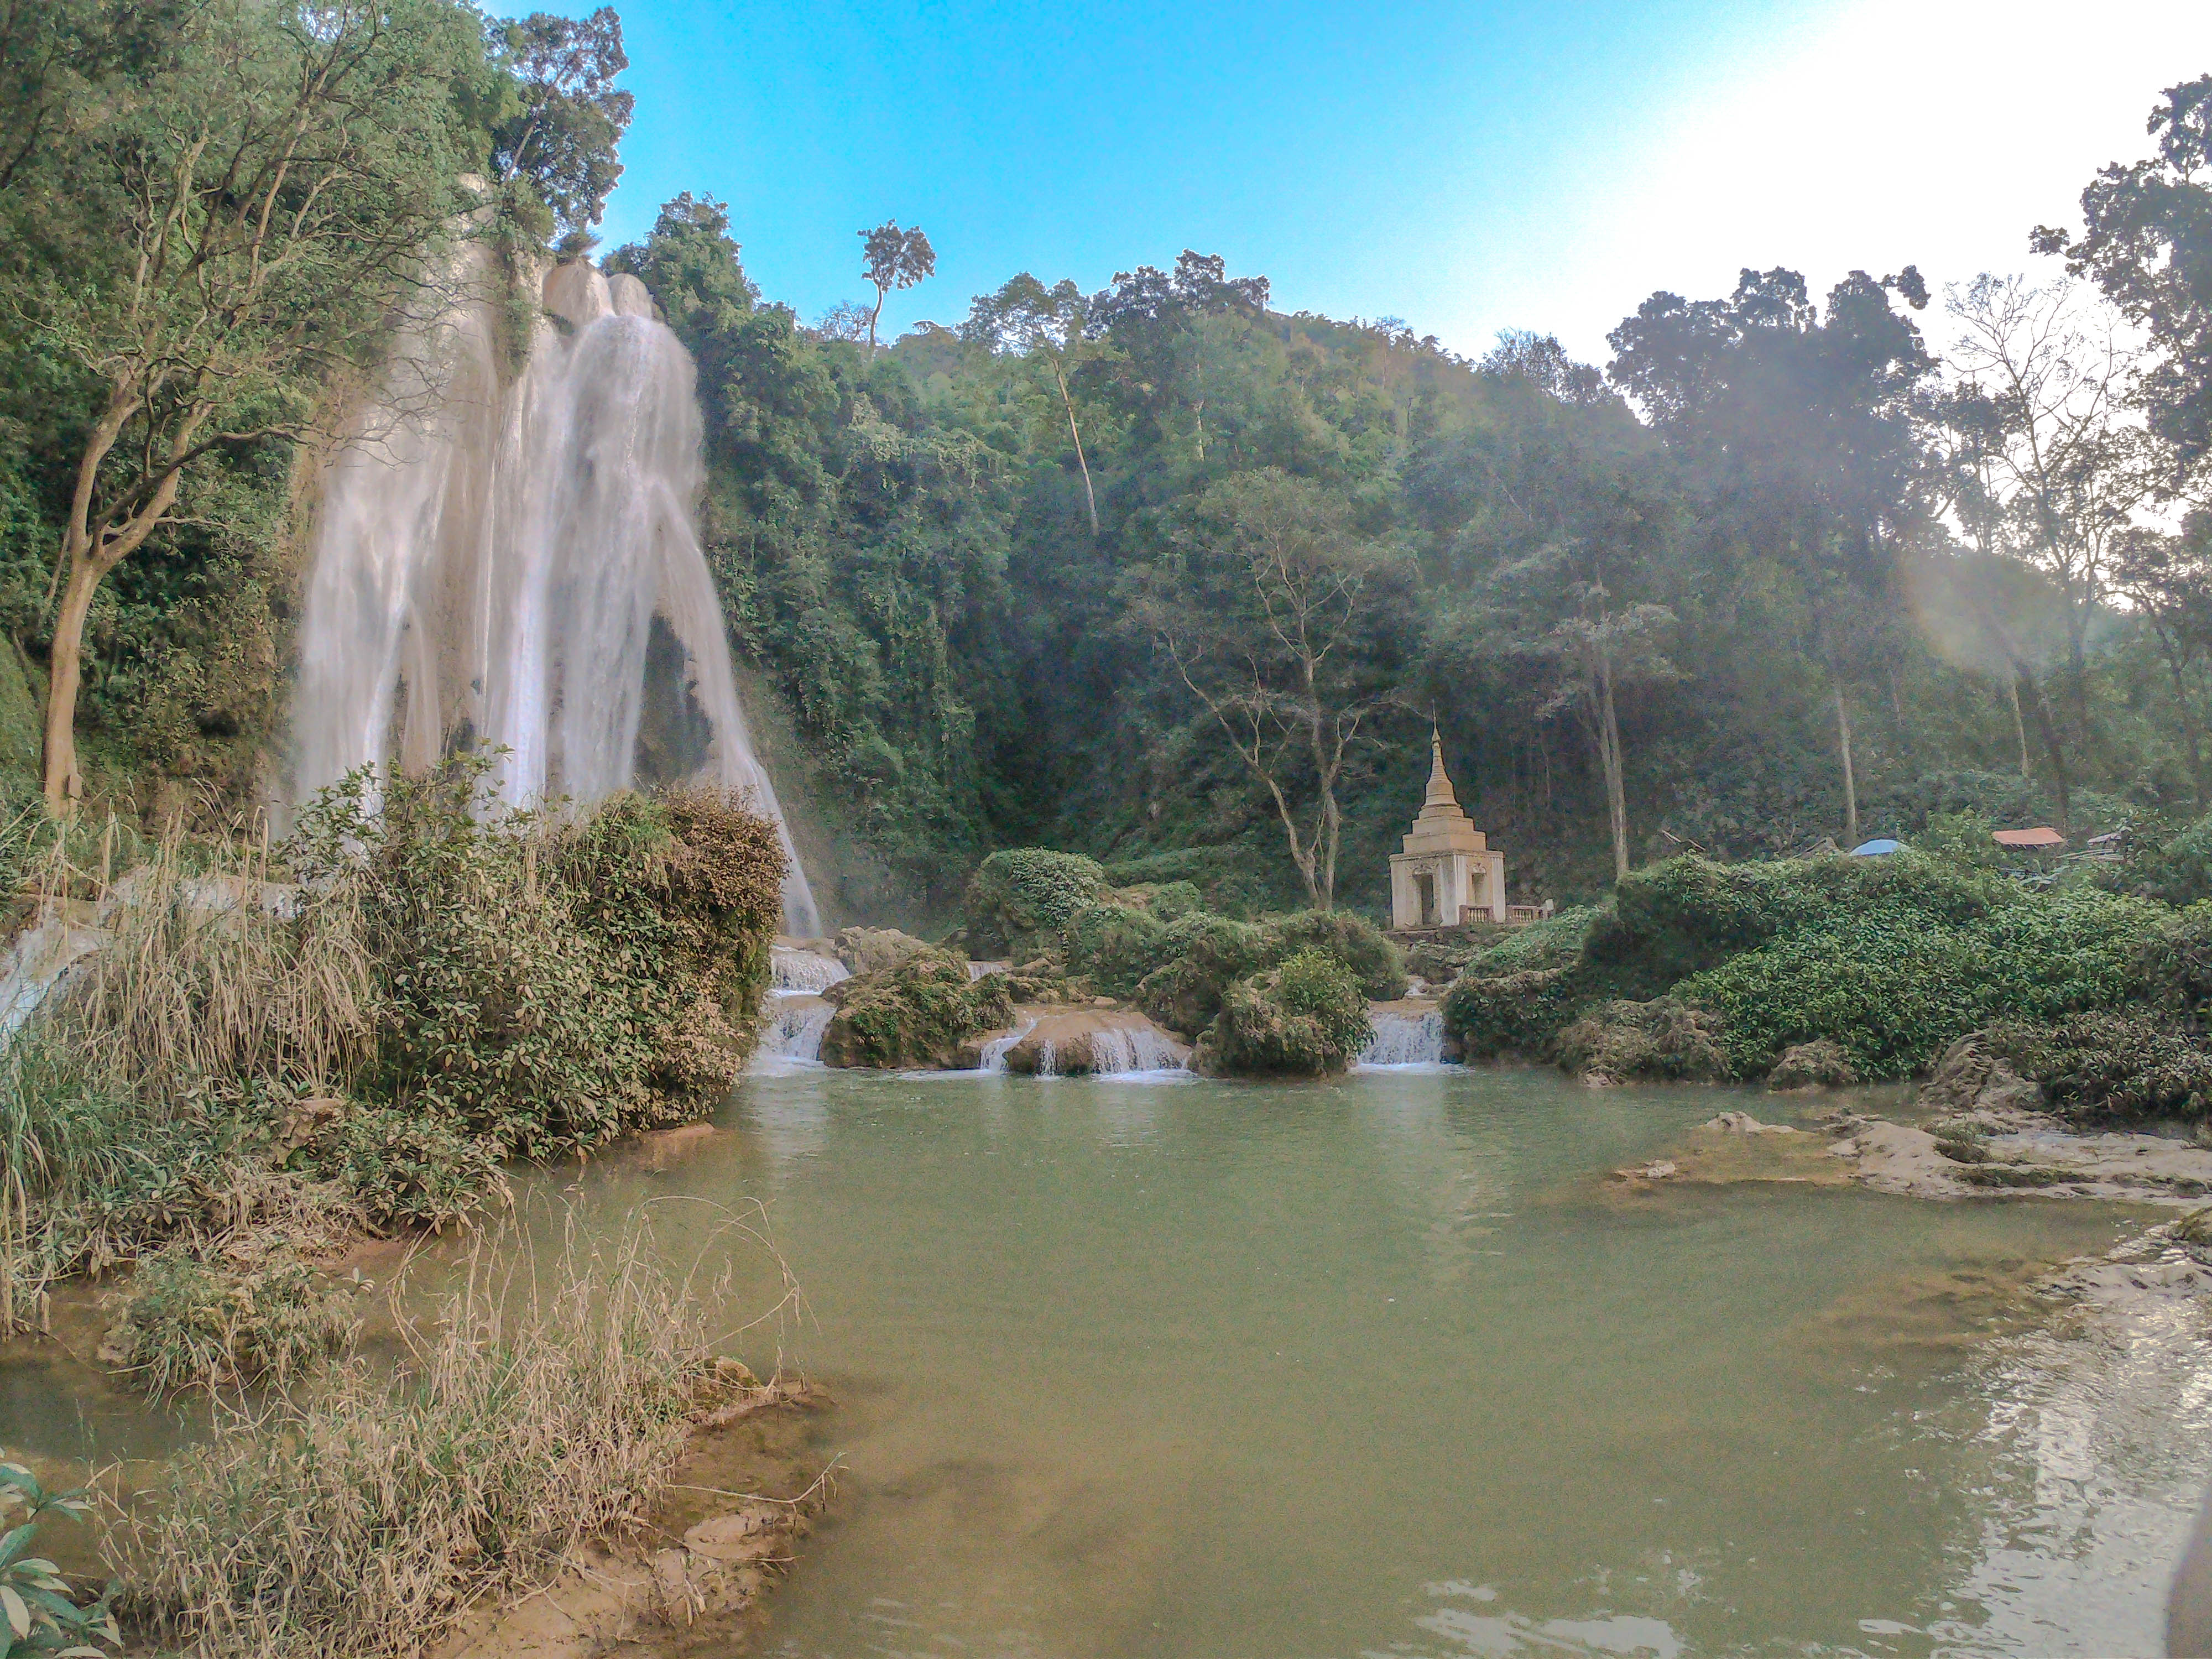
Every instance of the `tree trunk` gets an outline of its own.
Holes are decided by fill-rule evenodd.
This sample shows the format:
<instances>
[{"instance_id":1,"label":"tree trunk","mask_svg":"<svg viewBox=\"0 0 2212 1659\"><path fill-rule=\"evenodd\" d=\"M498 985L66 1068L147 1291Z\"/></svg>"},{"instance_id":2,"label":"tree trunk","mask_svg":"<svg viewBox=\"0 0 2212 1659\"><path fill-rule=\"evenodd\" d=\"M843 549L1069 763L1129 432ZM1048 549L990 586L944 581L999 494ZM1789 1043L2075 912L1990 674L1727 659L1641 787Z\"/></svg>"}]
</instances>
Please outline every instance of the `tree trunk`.
<instances>
[{"instance_id":1,"label":"tree trunk","mask_svg":"<svg viewBox=\"0 0 2212 1659\"><path fill-rule=\"evenodd\" d=\"M2017 676L2007 678L2006 688L2019 750L2021 775L2025 779L2032 776L2027 740L2022 714Z\"/></svg>"},{"instance_id":2,"label":"tree trunk","mask_svg":"<svg viewBox=\"0 0 2212 1659\"><path fill-rule=\"evenodd\" d=\"M1056 376L1085 488L1090 526L1094 539L1098 536L1100 527L1091 477L1089 471L1067 384L1065 378Z\"/></svg>"},{"instance_id":3,"label":"tree trunk","mask_svg":"<svg viewBox=\"0 0 2212 1659\"><path fill-rule=\"evenodd\" d=\"M1832 679L1838 729L1838 738L1846 811L1846 838L1854 848L1859 842L1859 825L1852 747L1852 737L1844 692L1841 682Z\"/></svg>"},{"instance_id":4,"label":"tree trunk","mask_svg":"<svg viewBox=\"0 0 2212 1659\"><path fill-rule=\"evenodd\" d=\"M78 548L72 546L65 556L70 571L53 629L45 726L44 795L48 815L57 818L68 816L82 793L74 738L74 715L80 689L82 632L102 573Z\"/></svg>"},{"instance_id":5,"label":"tree trunk","mask_svg":"<svg viewBox=\"0 0 2212 1659\"><path fill-rule=\"evenodd\" d=\"M2207 789L2203 760L2201 728L2189 693L2179 652L2162 629L2157 631L2162 653L2174 684L2179 714L2184 733L2195 802L2201 811L2207 805Z\"/></svg>"},{"instance_id":6,"label":"tree trunk","mask_svg":"<svg viewBox=\"0 0 2212 1659\"><path fill-rule=\"evenodd\" d=\"M1617 883L1629 874L1629 856L1621 752L1609 663L1601 663L1598 680L1600 701L1601 761L1605 780Z\"/></svg>"},{"instance_id":7,"label":"tree trunk","mask_svg":"<svg viewBox=\"0 0 2212 1659\"><path fill-rule=\"evenodd\" d=\"M2063 748L2045 698L2022 665L2014 664L2020 686L2024 689L2051 761L2057 801L2060 834L2070 836L2070 805L2069 782Z\"/></svg>"}]
</instances>

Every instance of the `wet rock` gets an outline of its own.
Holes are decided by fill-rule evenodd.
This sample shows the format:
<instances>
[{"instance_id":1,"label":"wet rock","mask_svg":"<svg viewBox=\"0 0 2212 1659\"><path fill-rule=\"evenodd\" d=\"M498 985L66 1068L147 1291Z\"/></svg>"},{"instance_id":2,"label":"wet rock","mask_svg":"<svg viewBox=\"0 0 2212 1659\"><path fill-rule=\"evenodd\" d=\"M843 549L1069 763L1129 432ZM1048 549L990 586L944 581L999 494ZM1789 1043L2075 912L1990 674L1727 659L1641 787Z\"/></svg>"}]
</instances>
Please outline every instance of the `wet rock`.
<instances>
[{"instance_id":1,"label":"wet rock","mask_svg":"<svg viewBox=\"0 0 2212 1659\"><path fill-rule=\"evenodd\" d=\"M1644 1165L1621 1169L1613 1171L1613 1178L1625 1181L1656 1181L1673 1177L1679 1172L1676 1164L1668 1160L1660 1160Z\"/></svg>"},{"instance_id":2,"label":"wet rock","mask_svg":"<svg viewBox=\"0 0 2212 1659\"><path fill-rule=\"evenodd\" d=\"M1802 1133L1790 1126L1765 1123L1741 1111L1725 1111L1700 1126L1705 1129L1741 1134L1793 1134Z\"/></svg>"},{"instance_id":3,"label":"wet rock","mask_svg":"<svg viewBox=\"0 0 2212 1659\"><path fill-rule=\"evenodd\" d=\"M1141 1014L1131 1011L1051 1012L1031 1010L1035 1021L1030 1029L1006 1054L1006 1070L1015 1074L1071 1076L1170 1069L1188 1065L1191 1050Z\"/></svg>"}]
</instances>

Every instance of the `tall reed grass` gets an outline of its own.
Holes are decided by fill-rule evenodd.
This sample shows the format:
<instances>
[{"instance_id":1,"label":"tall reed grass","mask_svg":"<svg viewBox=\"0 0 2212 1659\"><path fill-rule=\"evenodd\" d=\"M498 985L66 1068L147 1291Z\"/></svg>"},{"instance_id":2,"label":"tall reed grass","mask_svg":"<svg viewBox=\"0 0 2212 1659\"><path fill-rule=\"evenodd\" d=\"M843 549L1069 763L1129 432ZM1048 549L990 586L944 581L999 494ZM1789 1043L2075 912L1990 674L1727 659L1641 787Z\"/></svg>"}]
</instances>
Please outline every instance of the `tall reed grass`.
<instances>
[{"instance_id":1,"label":"tall reed grass","mask_svg":"<svg viewBox=\"0 0 2212 1659\"><path fill-rule=\"evenodd\" d=\"M96 903L111 942L75 964L0 1052L0 1332L25 1322L52 1278L131 1258L143 1244L185 1231L224 1230L253 1219L290 1220L328 1208L332 1194L275 1179L246 1121L276 1100L328 1091L367 1060L376 1034L374 964L362 939L356 901L343 882L310 890L276 882L266 840L240 834L217 842L190 842L173 827L121 878L103 866ZM84 872L60 839L37 869L33 902L42 917L94 901L69 897Z\"/></svg>"},{"instance_id":2,"label":"tall reed grass","mask_svg":"<svg viewBox=\"0 0 2212 1659\"><path fill-rule=\"evenodd\" d=\"M175 1651L211 1659L408 1659L431 1650L472 1602L549 1582L571 1546L641 1515L663 1492L692 1419L716 1394L707 1339L707 1295L656 1262L645 1229L634 1225L602 1250L570 1243L542 1280L514 1242L478 1245L462 1284L428 1317L405 1325L407 1355L393 1376L380 1376L358 1360L337 1367L313 1390L222 1423L212 1440L177 1457L160 1486L109 1514L115 1558L125 1570L125 1615Z\"/></svg>"}]
</instances>

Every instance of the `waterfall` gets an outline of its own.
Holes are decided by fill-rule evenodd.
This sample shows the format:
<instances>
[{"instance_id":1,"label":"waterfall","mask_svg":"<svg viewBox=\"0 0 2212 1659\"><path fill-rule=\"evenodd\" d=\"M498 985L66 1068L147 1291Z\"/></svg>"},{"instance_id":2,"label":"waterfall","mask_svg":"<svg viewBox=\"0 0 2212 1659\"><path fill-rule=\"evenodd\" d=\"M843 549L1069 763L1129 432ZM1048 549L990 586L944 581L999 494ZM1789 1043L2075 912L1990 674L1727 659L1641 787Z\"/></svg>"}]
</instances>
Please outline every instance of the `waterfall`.
<instances>
[{"instance_id":1,"label":"waterfall","mask_svg":"<svg viewBox=\"0 0 2212 1659\"><path fill-rule=\"evenodd\" d=\"M771 950L771 972L774 988L779 991L819 994L830 986L851 977L848 969L835 957L795 947L776 945Z\"/></svg>"},{"instance_id":2,"label":"waterfall","mask_svg":"<svg viewBox=\"0 0 2212 1659\"><path fill-rule=\"evenodd\" d=\"M522 372L509 382L498 371L501 307L487 250L474 249L463 287L479 291L404 334L377 399L325 469L301 621L290 781L295 803L366 764L426 767L451 748L503 748L495 775L500 798L514 805L563 797L586 805L618 790L697 777L738 787L773 821L791 866L784 892L786 930L801 937L819 933L819 915L770 782L752 750L716 597L693 522L705 475L693 363L637 280L569 263L547 275L541 316Z\"/></svg>"},{"instance_id":3,"label":"waterfall","mask_svg":"<svg viewBox=\"0 0 2212 1659\"><path fill-rule=\"evenodd\" d=\"M1006 1054L1034 1030L1037 1021L1032 1018L1025 1019L1016 1028L991 1040L981 1047L978 1071L1002 1074L1006 1071Z\"/></svg>"},{"instance_id":4,"label":"waterfall","mask_svg":"<svg viewBox=\"0 0 2212 1659\"><path fill-rule=\"evenodd\" d=\"M1443 1029L1441 1013L1434 1011L1416 1014L1376 1010L1370 1015L1372 1036L1358 1058L1362 1066L1393 1066L1441 1063L1443 1054Z\"/></svg>"},{"instance_id":5,"label":"waterfall","mask_svg":"<svg viewBox=\"0 0 2212 1659\"><path fill-rule=\"evenodd\" d=\"M1163 1034L1148 1025L1133 1030L1111 1025L1095 1030L1091 1036L1092 1069L1097 1075L1185 1069L1175 1048Z\"/></svg>"},{"instance_id":6,"label":"waterfall","mask_svg":"<svg viewBox=\"0 0 2212 1659\"><path fill-rule=\"evenodd\" d=\"M756 1073L775 1073L819 1063L822 1041L836 1012L834 1006L811 992L772 992L759 1043L749 1068Z\"/></svg>"}]
</instances>

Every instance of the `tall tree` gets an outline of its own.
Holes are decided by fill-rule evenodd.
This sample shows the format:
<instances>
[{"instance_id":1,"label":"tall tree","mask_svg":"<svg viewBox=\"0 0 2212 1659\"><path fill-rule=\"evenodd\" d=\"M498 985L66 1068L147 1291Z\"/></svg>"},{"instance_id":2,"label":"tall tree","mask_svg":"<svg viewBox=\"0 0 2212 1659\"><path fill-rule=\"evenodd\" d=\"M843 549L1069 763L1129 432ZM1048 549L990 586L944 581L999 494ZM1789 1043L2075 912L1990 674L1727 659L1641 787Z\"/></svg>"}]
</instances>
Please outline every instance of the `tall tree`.
<instances>
[{"instance_id":1,"label":"tall tree","mask_svg":"<svg viewBox=\"0 0 2212 1659\"><path fill-rule=\"evenodd\" d=\"M1312 482L1267 469L1234 475L1209 487L1190 507L1173 555L1136 573L1130 589L1129 623L1154 640L1184 685L1268 793L1311 907L1325 910L1334 906L1343 817L1338 790L1364 726L1397 694L1400 669L1392 639L1409 619L1395 612L1411 578L1403 559L1356 535L1347 505Z\"/></svg>"},{"instance_id":2,"label":"tall tree","mask_svg":"<svg viewBox=\"0 0 2212 1659\"><path fill-rule=\"evenodd\" d=\"M2125 596L2149 628L2170 675L2184 736L2195 799L2200 810L2212 804L2212 784L2208 784L2195 666L2212 652L2212 513L2200 509L2187 515L2179 536L2145 526L2128 531L2119 540L2112 571L2114 589Z\"/></svg>"},{"instance_id":3,"label":"tall tree","mask_svg":"<svg viewBox=\"0 0 2212 1659\"><path fill-rule=\"evenodd\" d=\"M1071 379L1085 364L1098 358L1102 343L1092 326L1091 306L1073 281L1064 279L1048 290L1033 275L1024 271L992 295L977 297L962 331L963 337L1001 349L1010 349L1043 365L1054 381L1084 482L1091 532L1095 538L1100 528L1095 490L1071 386Z\"/></svg>"},{"instance_id":4,"label":"tall tree","mask_svg":"<svg viewBox=\"0 0 2212 1659\"><path fill-rule=\"evenodd\" d=\"M1899 610L1893 591L1899 547L1930 517L1914 399L1935 366L1912 320L1893 307L1893 295L1917 311L1929 300L1921 274L1912 266L1879 281L1853 270L1828 294L1824 314L1793 270L1744 271L1729 299L1692 302L1662 291L1612 332L1613 380L1638 402L1711 494L1712 524L1793 577L1806 620L1805 650L1826 671L1834 714L1846 834L1856 834L1856 773L1848 692L1881 648L1886 621Z\"/></svg>"},{"instance_id":5,"label":"tall tree","mask_svg":"<svg viewBox=\"0 0 2212 1659\"><path fill-rule=\"evenodd\" d=\"M2049 227L2036 231L2033 245L2039 252L2064 253L2074 273L2089 275L2128 320L2143 329L2154 355L2143 377L2142 397L2152 429L2192 465L2212 454L2212 74L2167 88L2146 125L2158 148L2154 158L2106 166L2081 194L2084 234L2076 240Z\"/></svg>"},{"instance_id":6,"label":"tall tree","mask_svg":"<svg viewBox=\"0 0 2212 1659\"><path fill-rule=\"evenodd\" d=\"M619 17L612 7L602 6L581 20L538 12L519 21L487 20L486 32L495 60L508 71L512 110L492 127L491 160L503 178L531 179L560 231L576 237L600 222L605 203L623 173L616 149L633 116L633 94L613 87L613 79L628 66Z\"/></svg>"},{"instance_id":7,"label":"tall tree","mask_svg":"<svg viewBox=\"0 0 2212 1659\"><path fill-rule=\"evenodd\" d=\"M935 255L927 237L919 228L902 230L894 219L872 229L858 233L864 244L863 276L877 289L877 301L868 318L867 343L872 351L876 345L878 320L890 291L908 289L934 274Z\"/></svg>"},{"instance_id":8,"label":"tall tree","mask_svg":"<svg viewBox=\"0 0 2212 1659\"><path fill-rule=\"evenodd\" d=\"M1954 416L1975 428L1984 490L2008 550L2043 568L2065 601L2069 690L2077 726L2088 726L2085 639L2107 596L2108 567L2118 540L2160 485L2155 446L2129 411L2137 362L2119 335L2119 319L2063 282L2038 288L2021 277L1981 275L1963 289L1947 289L1948 307L1960 326L1949 360L1963 407Z\"/></svg>"},{"instance_id":9,"label":"tall tree","mask_svg":"<svg viewBox=\"0 0 2212 1659\"><path fill-rule=\"evenodd\" d=\"M82 792L74 727L86 619L100 582L176 514L201 463L221 453L307 434L327 407L322 389L342 365L366 366L396 299L422 278L426 252L460 208L454 179L478 150L456 103L455 87L481 75L482 51L472 15L441 0L352 0L307 9L212 0L182 12L172 34L102 85L108 118L43 157L35 179L19 173L9 189L65 193L106 228L106 262L95 270L46 270L17 295L33 338L82 366L93 389L60 541L45 732L45 797L51 811L64 812Z\"/></svg>"}]
</instances>

